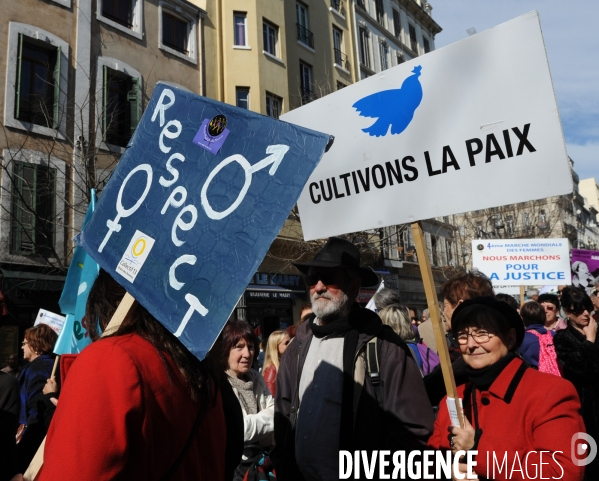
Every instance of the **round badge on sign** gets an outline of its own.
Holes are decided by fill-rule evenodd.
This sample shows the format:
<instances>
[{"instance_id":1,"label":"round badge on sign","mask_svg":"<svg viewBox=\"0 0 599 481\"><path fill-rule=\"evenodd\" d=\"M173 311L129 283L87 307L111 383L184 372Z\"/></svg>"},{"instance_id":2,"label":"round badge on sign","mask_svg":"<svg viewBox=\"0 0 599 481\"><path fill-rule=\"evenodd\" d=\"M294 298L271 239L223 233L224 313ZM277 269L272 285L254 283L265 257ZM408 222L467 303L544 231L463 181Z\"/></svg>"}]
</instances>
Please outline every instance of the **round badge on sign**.
<instances>
[{"instance_id":1,"label":"round badge on sign","mask_svg":"<svg viewBox=\"0 0 599 481\"><path fill-rule=\"evenodd\" d=\"M208 125L208 131L209 135L215 137L219 135L224 131L226 127L227 121L226 117L220 114L211 119Z\"/></svg>"},{"instance_id":2,"label":"round badge on sign","mask_svg":"<svg viewBox=\"0 0 599 481\"><path fill-rule=\"evenodd\" d=\"M138 239L137 239L133 245L132 248L132 252L133 256L137 257L141 256L144 252L146 247L146 240L142 237Z\"/></svg>"},{"instance_id":3,"label":"round badge on sign","mask_svg":"<svg viewBox=\"0 0 599 481\"><path fill-rule=\"evenodd\" d=\"M478 250L482 251L484 248L485 247L481 244L480 243L477 247Z\"/></svg>"}]
</instances>

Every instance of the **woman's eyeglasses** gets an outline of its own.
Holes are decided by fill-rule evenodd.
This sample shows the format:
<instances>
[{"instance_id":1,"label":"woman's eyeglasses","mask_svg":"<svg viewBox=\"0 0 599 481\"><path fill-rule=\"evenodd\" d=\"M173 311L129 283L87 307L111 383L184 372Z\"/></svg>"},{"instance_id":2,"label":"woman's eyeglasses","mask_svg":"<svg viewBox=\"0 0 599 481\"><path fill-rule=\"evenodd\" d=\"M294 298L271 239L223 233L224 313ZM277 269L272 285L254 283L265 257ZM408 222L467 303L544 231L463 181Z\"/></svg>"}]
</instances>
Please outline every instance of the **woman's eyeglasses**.
<instances>
[{"instance_id":1,"label":"woman's eyeglasses","mask_svg":"<svg viewBox=\"0 0 599 481\"><path fill-rule=\"evenodd\" d=\"M461 332L457 334L457 340L460 345L466 345L468 342L468 338L469 336L473 338L473 340L479 344L483 344L489 341L495 335L483 330L470 333L465 332Z\"/></svg>"}]
</instances>

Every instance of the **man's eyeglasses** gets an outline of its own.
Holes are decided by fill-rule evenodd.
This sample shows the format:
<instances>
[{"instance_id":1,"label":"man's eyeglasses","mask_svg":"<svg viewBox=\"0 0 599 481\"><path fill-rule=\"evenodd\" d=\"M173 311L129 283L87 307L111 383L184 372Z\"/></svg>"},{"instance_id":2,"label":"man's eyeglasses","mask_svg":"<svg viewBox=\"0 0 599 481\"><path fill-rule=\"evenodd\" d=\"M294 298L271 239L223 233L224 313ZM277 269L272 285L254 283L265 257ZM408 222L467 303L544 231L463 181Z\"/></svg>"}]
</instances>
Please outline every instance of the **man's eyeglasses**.
<instances>
[{"instance_id":1,"label":"man's eyeglasses","mask_svg":"<svg viewBox=\"0 0 599 481\"><path fill-rule=\"evenodd\" d=\"M315 272L311 273L306 276L306 280L309 286L314 286L320 281L326 285L337 285L339 281L337 273L333 271L329 272Z\"/></svg>"},{"instance_id":2,"label":"man's eyeglasses","mask_svg":"<svg viewBox=\"0 0 599 481\"><path fill-rule=\"evenodd\" d=\"M556 307L552 305L544 305L542 306L546 309L545 310L553 312L556 311Z\"/></svg>"},{"instance_id":3,"label":"man's eyeglasses","mask_svg":"<svg viewBox=\"0 0 599 481\"><path fill-rule=\"evenodd\" d=\"M460 345L466 345L468 342L468 338L469 336L473 338L473 340L479 344L483 344L489 341L495 335L483 330L478 330L480 331L475 331L471 333L461 332L457 334L457 340Z\"/></svg>"}]
</instances>

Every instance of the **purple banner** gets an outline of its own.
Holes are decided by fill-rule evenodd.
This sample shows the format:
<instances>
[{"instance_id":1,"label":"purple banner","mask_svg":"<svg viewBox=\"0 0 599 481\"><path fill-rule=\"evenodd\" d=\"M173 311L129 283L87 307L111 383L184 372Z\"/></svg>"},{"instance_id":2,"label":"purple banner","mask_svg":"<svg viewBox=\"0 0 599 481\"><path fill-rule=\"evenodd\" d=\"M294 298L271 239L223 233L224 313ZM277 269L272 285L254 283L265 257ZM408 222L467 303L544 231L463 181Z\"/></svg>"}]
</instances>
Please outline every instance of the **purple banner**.
<instances>
[{"instance_id":1,"label":"purple banner","mask_svg":"<svg viewBox=\"0 0 599 481\"><path fill-rule=\"evenodd\" d=\"M572 284L577 287L581 286L585 288L588 295L596 283L599 282L599 251L591 250L587 250L573 249L571 257L572 279Z\"/></svg>"}]
</instances>

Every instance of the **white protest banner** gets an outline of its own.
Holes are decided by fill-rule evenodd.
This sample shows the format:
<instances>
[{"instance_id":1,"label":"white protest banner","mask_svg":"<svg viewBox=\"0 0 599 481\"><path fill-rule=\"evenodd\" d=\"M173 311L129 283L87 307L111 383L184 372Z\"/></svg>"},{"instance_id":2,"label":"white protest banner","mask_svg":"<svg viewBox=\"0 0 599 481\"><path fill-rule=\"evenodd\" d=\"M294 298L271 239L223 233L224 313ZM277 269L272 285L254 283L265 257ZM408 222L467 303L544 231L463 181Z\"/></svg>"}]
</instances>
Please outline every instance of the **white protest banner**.
<instances>
[{"instance_id":1,"label":"white protest banner","mask_svg":"<svg viewBox=\"0 0 599 481\"><path fill-rule=\"evenodd\" d=\"M283 120L335 135L335 142L310 177L298 201L304 236L307 240L453 214L570 193L572 189L570 170L537 11L513 20L380 73L283 115Z\"/></svg>"},{"instance_id":2,"label":"white protest banner","mask_svg":"<svg viewBox=\"0 0 599 481\"><path fill-rule=\"evenodd\" d=\"M65 323L66 317L51 312L40 308L34 326L40 324L45 324L52 328L59 335Z\"/></svg>"},{"instance_id":3,"label":"white protest banner","mask_svg":"<svg viewBox=\"0 0 599 481\"><path fill-rule=\"evenodd\" d=\"M494 286L507 285L529 286L536 285L571 284L569 249L568 239L562 238L550 239L514 239L472 240L472 257L473 267L487 275L491 280Z\"/></svg>"}]
</instances>

